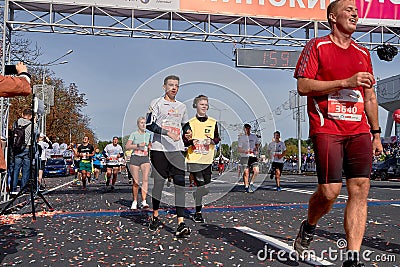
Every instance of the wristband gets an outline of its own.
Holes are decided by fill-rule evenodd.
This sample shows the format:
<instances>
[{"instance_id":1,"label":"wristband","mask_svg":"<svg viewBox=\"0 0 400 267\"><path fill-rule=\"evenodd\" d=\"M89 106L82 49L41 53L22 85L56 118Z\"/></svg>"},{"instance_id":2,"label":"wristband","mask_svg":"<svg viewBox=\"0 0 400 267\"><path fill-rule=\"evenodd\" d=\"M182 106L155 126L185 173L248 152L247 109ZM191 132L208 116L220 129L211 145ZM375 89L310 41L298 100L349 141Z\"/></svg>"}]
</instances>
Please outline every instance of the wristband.
<instances>
[{"instance_id":1,"label":"wristband","mask_svg":"<svg viewBox=\"0 0 400 267\"><path fill-rule=\"evenodd\" d=\"M375 134L379 133L380 135L381 131L381 127L378 128L380 129L374 130L372 129L370 130L371 134Z\"/></svg>"}]
</instances>

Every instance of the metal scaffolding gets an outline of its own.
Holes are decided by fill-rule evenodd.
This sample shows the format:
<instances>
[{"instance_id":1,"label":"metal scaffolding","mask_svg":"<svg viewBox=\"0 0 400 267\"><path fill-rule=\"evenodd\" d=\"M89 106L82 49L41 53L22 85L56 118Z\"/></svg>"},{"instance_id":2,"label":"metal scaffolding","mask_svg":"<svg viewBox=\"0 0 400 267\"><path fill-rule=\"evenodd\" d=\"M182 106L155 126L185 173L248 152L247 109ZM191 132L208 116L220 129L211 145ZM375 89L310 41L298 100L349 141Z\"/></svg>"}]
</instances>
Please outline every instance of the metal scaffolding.
<instances>
[{"instance_id":1,"label":"metal scaffolding","mask_svg":"<svg viewBox=\"0 0 400 267\"><path fill-rule=\"evenodd\" d=\"M9 1L9 15L4 22L11 31L18 31L102 36L159 39L228 43L245 45L302 47L311 38L329 31L327 21L306 21L246 16L224 15L139 9L115 7L102 7L95 3L90 5L74 4L57 4L52 1L35 2L25 1ZM359 25L357 31L354 35L355 40L373 50L380 44L387 43L399 46L399 38L400 28L376 25Z\"/></svg>"}]
</instances>

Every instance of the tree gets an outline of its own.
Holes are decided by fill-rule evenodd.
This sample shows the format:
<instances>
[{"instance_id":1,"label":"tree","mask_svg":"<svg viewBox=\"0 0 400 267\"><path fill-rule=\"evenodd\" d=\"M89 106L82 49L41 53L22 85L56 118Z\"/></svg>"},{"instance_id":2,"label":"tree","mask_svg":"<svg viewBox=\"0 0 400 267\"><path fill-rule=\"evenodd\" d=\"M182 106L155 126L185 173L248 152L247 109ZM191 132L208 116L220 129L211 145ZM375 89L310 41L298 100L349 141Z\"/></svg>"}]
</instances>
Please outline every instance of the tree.
<instances>
[{"instance_id":1,"label":"tree","mask_svg":"<svg viewBox=\"0 0 400 267\"><path fill-rule=\"evenodd\" d=\"M227 158L230 158L230 148L228 144L221 144L220 147L223 156ZM219 152L217 155L219 156Z\"/></svg>"},{"instance_id":2,"label":"tree","mask_svg":"<svg viewBox=\"0 0 400 267\"><path fill-rule=\"evenodd\" d=\"M286 154L287 156L296 155L298 154L298 139L292 138L290 138L286 140L285 139L285 143L287 150ZM308 140L301 140L301 154L306 154L308 149L309 146L312 151L312 143L311 139L306 139Z\"/></svg>"},{"instance_id":3,"label":"tree","mask_svg":"<svg viewBox=\"0 0 400 267\"><path fill-rule=\"evenodd\" d=\"M90 118L85 114L83 114L82 110L87 104L87 100L84 93L79 93L78 87L72 82L68 87L64 87L62 80L58 79L53 81L54 91L54 106L51 107L50 113L46 118L46 127L47 135L52 135L66 142L72 141L75 142L80 142L84 136L88 136L92 143L96 143L97 141L93 132L90 127Z\"/></svg>"},{"instance_id":4,"label":"tree","mask_svg":"<svg viewBox=\"0 0 400 267\"><path fill-rule=\"evenodd\" d=\"M87 100L84 93L80 93L76 84L72 83L68 86L66 86L61 78L53 78L53 73L49 73L46 78L45 83L54 87L54 105L50 109L50 114L47 114L46 119L46 135L50 137L53 141L61 143L63 142L67 143L71 142L80 143L84 136L88 136L91 143L93 144L97 142L94 132L90 127L90 117L83 113L83 109L87 104ZM15 120L20 117L23 110L31 107L32 96L28 96L26 97L16 97L11 100L12 109L10 113L9 128ZM39 79L40 72L37 68L32 74L32 84L42 84L42 79Z\"/></svg>"}]
</instances>

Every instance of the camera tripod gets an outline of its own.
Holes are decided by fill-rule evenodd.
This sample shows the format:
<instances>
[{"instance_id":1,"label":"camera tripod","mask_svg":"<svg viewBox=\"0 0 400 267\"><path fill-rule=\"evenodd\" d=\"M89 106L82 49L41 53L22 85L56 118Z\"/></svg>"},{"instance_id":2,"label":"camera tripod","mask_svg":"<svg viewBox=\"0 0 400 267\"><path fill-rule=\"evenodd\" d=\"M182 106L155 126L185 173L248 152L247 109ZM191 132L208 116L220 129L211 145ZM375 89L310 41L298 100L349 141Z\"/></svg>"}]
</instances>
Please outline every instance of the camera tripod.
<instances>
[{"instance_id":1,"label":"camera tripod","mask_svg":"<svg viewBox=\"0 0 400 267\"><path fill-rule=\"evenodd\" d=\"M35 120L35 113L39 114L38 106L35 102L35 93L32 96L32 111L31 126L30 124L31 131L29 151L29 157L30 165L29 170L30 176L27 183L25 185L12 199L4 208L0 213L0 215L4 215L15 201L19 197L26 192L30 192L30 200L32 208L32 216L33 220L36 220L35 199L37 196L41 198L50 210L51 211L55 210L54 209L39 190L37 177L37 166L38 168L37 160L35 157L35 149L36 145L35 136L35 126L34 128Z\"/></svg>"}]
</instances>

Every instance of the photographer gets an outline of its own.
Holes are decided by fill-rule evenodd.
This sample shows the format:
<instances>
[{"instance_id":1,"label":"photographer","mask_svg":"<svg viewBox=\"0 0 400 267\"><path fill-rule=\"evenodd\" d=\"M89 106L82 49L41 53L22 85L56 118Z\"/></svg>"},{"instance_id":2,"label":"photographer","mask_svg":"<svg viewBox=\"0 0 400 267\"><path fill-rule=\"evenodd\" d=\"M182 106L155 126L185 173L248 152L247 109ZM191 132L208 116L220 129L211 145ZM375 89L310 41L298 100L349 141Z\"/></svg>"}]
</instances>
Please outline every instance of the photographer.
<instances>
[{"instance_id":1,"label":"photographer","mask_svg":"<svg viewBox=\"0 0 400 267\"><path fill-rule=\"evenodd\" d=\"M20 62L13 66L8 66L6 68L5 74L14 74L18 76L6 76L0 75L0 97L26 96L32 93L30 82L30 75L27 71L27 67L24 63ZM3 145L0 149L0 170L6 170L6 162L4 158ZM11 71L9 71L10 67L11 67Z\"/></svg>"},{"instance_id":2,"label":"photographer","mask_svg":"<svg viewBox=\"0 0 400 267\"><path fill-rule=\"evenodd\" d=\"M30 82L32 81L30 79L31 75L27 71L27 67L24 63L20 62L15 65L6 65L4 72L6 76L0 75L0 97L26 96L32 93ZM6 161L5 163L3 148L0 148L0 169L6 169ZM15 76L7 76L9 75L17 75ZM15 189L17 188L13 188L11 190Z\"/></svg>"},{"instance_id":3,"label":"photographer","mask_svg":"<svg viewBox=\"0 0 400 267\"><path fill-rule=\"evenodd\" d=\"M32 93L30 82L30 75L27 71L27 67L24 63L20 62L13 66L7 66L5 73L6 75L9 74L11 75L14 74L18 76L6 76L0 75L0 97L26 96Z\"/></svg>"}]
</instances>

